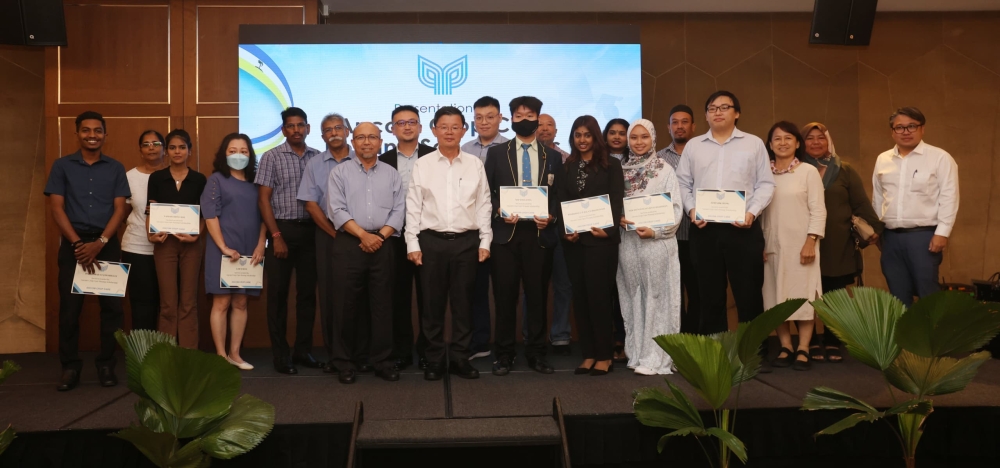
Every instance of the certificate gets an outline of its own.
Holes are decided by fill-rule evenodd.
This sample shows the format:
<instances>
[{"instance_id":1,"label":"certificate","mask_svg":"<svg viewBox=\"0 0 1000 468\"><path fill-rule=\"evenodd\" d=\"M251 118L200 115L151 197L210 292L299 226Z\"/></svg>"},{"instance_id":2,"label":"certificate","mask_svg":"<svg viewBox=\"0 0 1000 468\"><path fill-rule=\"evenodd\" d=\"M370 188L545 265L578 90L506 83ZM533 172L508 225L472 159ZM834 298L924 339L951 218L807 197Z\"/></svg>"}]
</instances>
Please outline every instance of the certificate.
<instances>
[{"instance_id":1,"label":"certificate","mask_svg":"<svg viewBox=\"0 0 1000 468\"><path fill-rule=\"evenodd\" d=\"M243 256L235 262L231 261L231 257L223 255L221 259L220 280L220 288L247 289L262 289L263 285L263 262L252 266L251 256Z\"/></svg>"},{"instance_id":2,"label":"certificate","mask_svg":"<svg viewBox=\"0 0 1000 468\"><path fill-rule=\"evenodd\" d=\"M196 235L200 235L200 205L167 204L159 203L151 203L149 215L149 233L183 234Z\"/></svg>"},{"instance_id":3,"label":"certificate","mask_svg":"<svg viewBox=\"0 0 1000 468\"><path fill-rule=\"evenodd\" d=\"M589 232L592 227L602 228L608 228L615 225L608 195L599 196L565 202L561 202L563 220L566 234L571 234L579 232Z\"/></svg>"},{"instance_id":4,"label":"certificate","mask_svg":"<svg viewBox=\"0 0 1000 468\"><path fill-rule=\"evenodd\" d=\"M723 223L744 222L746 211L746 191L697 189L696 194L696 219L711 222Z\"/></svg>"},{"instance_id":5,"label":"certificate","mask_svg":"<svg viewBox=\"0 0 1000 468\"><path fill-rule=\"evenodd\" d=\"M547 195L548 187L536 186L531 186L515 187L499 187L501 215L506 218L516 215L522 220L531 221L535 215L541 218L548 218L548 197Z\"/></svg>"},{"instance_id":6,"label":"certificate","mask_svg":"<svg viewBox=\"0 0 1000 468\"><path fill-rule=\"evenodd\" d=\"M634 231L638 227L658 228L675 224L674 207L670 193L660 193L656 194L628 197L624 198L624 215L626 219L634 224L627 225L627 230Z\"/></svg>"},{"instance_id":7,"label":"certificate","mask_svg":"<svg viewBox=\"0 0 1000 468\"><path fill-rule=\"evenodd\" d=\"M77 263L71 291L72 294L124 297L130 268L130 264L126 263L108 262L98 261L94 273L87 273L81 264Z\"/></svg>"}]
</instances>

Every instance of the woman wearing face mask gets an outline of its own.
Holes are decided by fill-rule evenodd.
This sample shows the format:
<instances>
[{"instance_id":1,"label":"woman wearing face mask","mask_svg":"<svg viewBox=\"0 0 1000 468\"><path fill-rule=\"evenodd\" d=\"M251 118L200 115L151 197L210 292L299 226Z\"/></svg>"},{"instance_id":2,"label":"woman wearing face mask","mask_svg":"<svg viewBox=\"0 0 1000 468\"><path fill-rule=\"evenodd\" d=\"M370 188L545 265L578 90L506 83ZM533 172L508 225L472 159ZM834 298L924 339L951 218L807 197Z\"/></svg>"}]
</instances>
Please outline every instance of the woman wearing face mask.
<instances>
[{"instance_id":1,"label":"woman wearing face mask","mask_svg":"<svg viewBox=\"0 0 1000 468\"><path fill-rule=\"evenodd\" d=\"M765 263L763 294L765 310L791 298L804 298L811 302L819 297L822 289L819 259L819 243L825 232L826 216L822 179L814 166L799 163L805 156L804 148L805 144L796 126L789 121L775 123L769 132L766 144L776 185L772 200L761 216L765 243L764 259ZM808 370L810 366L809 345L814 325L814 309L807 301L785 322L778 327L777 332L781 345L781 351L771 363L773 367L792 367L797 370ZM793 354L789 321L795 321L799 337L797 349Z\"/></svg>"},{"instance_id":2,"label":"woman wearing face mask","mask_svg":"<svg viewBox=\"0 0 1000 468\"><path fill-rule=\"evenodd\" d=\"M147 216L147 237L154 245L154 257L160 293L160 312L157 330L176 336L181 347L198 349L198 328L197 305L198 280L203 252L199 235L155 233L148 233L149 220ZM151 174L149 178L147 212L149 203L159 203L199 205L202 192L206 184L206 177L187 166L192 147L189 134L181 129L175 129L166 136L166 154L169 166Z\"/></svg>"},{"instance_id":3,"label":"woman wearing face mask","mask_svg":"<svg viewBox=\"0 0 1000 468\"><path fill-rule=\"evenodd\" d=\"M622 232L617 279L619 298L627 335L625 351L629 357L628 366L638 375L671 374L671 359L652 339L658 335L678 333L680 329L680 268L677 242L675 235L680 223L659 227L637 226L624 215L620 222ZM650 120L638 119L628 129L629 152L622 163L625 182L625 197L668 193L672 196L674 220L679 221L683 215L679 194L679 186L673 169L666 161L655 154L656 132ZM635 231L627 231L630 225L634 226Z\"/></svg>"},{"instance_id":4,"label":"woman wearing face mask","mask_svg":"<svg viewBox=\"0 0 1000 468\"><path fill-rule=\"evenodd\" d=\"M253 183L257 161L249 137L243 134L233 133L224 137L213 162L213 171L201 196L202 211L212 242L207 242L205 257L205 274L206 290L213 298L210 321L213 339L217 354L242 370L250 370L254 367L242 360L239 352L247 322L247 296L260 296L261 289L244 289L222 288L220 284L221 263L224 255L230 258L226 261L239 261L241 257L248 257L252 265L259 264L264 259L266 229L262 221L257 203L258 191ZM225 346L227 331L231 332L228 353Z\"/></svg>"},{"instance_id":5,"label":"woman wearing face mask","mask_svg":"<svg viewBox=\"0 0 1000 468\"><path fill-rule=\"evenodd\" d=\"M825 205L827 212L825 235L820 247L822 283L824 293L850 286L861 273L860 253L857 249L852 234L852 216L857 216L868 222L875 232L869 243L876 243L884 228L884 223L878 219L866 192L861 178L854 168L842 160L836 153L832 139L826 126L816 121L803 126L801 132L805 140L805 158L801 161L817 168L823 181ZM842 362L839 339L832 333L816 333L809 349L813 360L835 363Z\"/></svg>"},{"instance_id":6,"label":"woman wearing face mask","mask_svg":"<svg viewBox=\"0 0 1000 468\"><path fill-rule=\"evenodd\" d=\"M573 292L573 307L580 344L584 361L574 372L578 375L602 376L613 370L612 300L618 263L618 249L621 238L617 225L606 228L592 227L590 231L567 234L562 220L561 205L555 214L565 251L565 256ZM556 177L555 189L558 202L563 202L604 195L609 197L613 221L621 219L624 193L624 179L620 162L609 156L597 122L592 116L581 116L574 121L569 142L573 151Z\"/></svg>"},{"instance_id":7,"label":"woman wearing face mask","mask_svg":"<svg viewBox=\"0 0 1000 468\"><path fill-rule=\"evenodd\" d=\"M140 135L139 144L141 163L126 174L132 196L127 199L126 212L126 229L122 237L122 262L131 264L128 280L129 299L132 321L132 329L156 330L160 304L159 291L153 254L153 245L146 236L146 192L150 175L164 166L163 155L164 137L156 130L147 130Z\"/></svg>"},{"instance_id":8,"label":"woman wearing face mask","mask_svg":"<svg viewBox=\"0 0 1000 468\"><path fill-rule=\"evenodd\" d=\"M621 161L628 152L628 137L627 132L629 124L625 119L617 118L609 121L604 128L603 137L611 157ZM626 333L617 286L613 296L613 313L615 346L613 358L614 362L625 363L629 362L625 347Z\"/></svg>"}]
</instances>

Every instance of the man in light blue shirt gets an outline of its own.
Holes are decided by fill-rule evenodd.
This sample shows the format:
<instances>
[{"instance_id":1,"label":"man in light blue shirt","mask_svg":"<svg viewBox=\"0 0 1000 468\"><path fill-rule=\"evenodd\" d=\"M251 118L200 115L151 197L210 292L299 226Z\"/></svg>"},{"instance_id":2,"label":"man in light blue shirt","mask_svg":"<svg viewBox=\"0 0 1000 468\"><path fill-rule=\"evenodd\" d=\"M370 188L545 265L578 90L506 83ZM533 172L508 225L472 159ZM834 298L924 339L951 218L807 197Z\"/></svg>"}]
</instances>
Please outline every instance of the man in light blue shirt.
<instances>
[{"instance_id":1,"label":"man in light blue shirt","mask_svg":"<svg viewBox=\"0 0 1000 468\"><path fill-rule=\"evenodd\" d=\"M740 322L746 322L763 313L763 264L764 238L758 216L770 202L775 186L766 149L761 139L736 128L740 112L739 100L729 91L718 91L710 96L705 104L706 118L711 131L686 142L677 171L677 176L684 204L694 227L689 234L692 259L696 271L701 302L701 316L698 332L705 335L728 330L726 297L727 275L733 292ZM736 190L745 191L746 209L744 220L731 223L710 223L696 218L695 202L697 189Z\"/></svg>"}]
</instances>

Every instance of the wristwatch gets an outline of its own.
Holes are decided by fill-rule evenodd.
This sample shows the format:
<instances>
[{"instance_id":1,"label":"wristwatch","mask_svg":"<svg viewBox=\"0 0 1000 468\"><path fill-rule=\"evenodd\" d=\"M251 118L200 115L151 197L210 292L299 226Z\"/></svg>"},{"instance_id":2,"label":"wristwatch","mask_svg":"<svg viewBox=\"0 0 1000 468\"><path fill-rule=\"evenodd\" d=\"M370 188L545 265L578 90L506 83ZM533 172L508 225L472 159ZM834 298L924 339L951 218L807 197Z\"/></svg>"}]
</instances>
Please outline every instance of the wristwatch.
<instances>
[{"instance_id":1,"label":"wristwatch","mask_svg":"<svg viewBox=\"0 0 1000 468\"><path fill-rule=\"evenodd\" d=\"M814 240L819 240L819 236L815 234L810 234L808 237Z\"/></svg>"},{"instance_id":2,"label":"wristwatch","mask_svg":"<svg viewBox=\"0 0 1000 468\"><path fill-rule=\"evenodd\" d=\"M100 236L98 240L103 244L107 244L109 240L107 237L101 236Z\"/></svg>"}]
</instances>

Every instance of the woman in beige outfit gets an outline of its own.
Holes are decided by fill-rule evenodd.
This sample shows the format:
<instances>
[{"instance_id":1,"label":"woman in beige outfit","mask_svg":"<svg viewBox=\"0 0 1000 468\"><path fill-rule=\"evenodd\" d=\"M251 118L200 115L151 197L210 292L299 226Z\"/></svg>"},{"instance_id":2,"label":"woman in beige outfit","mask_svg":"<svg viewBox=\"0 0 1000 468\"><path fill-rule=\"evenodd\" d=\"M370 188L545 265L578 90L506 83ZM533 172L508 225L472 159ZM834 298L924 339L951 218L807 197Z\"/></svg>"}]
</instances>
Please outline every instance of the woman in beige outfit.
<instances>
[{"instance_id":1,"label":"woman in beige outfit","mask_svg":"<svg viewBox=\"0 0 1000 468\"><path fill-rule=\"evenodd\" d=\"M809 164L803 164L805 143L796 125L783 120L775 124L768 134L767 145L776 186L772 201L762 214L762 226L765 239L765 269L763 293L764 306L768 309L788 299L795 298L816 299L823 293L819 258L819 242L825 233L826 213L822 180L817 169ZM777 329L782 349L772 364L775 368L793 366L797 371L810 369L809 346L814 324L814 310L808 301ZM789 321L795 320L799 337L797 349L793 354Z\"/></svg>"}]
</instances>

